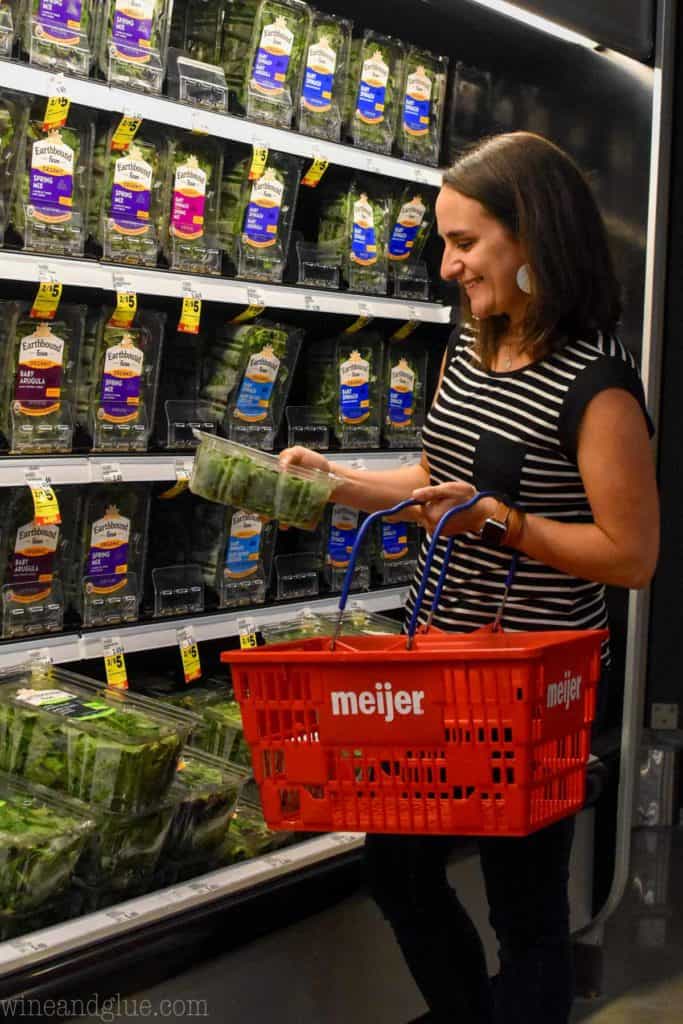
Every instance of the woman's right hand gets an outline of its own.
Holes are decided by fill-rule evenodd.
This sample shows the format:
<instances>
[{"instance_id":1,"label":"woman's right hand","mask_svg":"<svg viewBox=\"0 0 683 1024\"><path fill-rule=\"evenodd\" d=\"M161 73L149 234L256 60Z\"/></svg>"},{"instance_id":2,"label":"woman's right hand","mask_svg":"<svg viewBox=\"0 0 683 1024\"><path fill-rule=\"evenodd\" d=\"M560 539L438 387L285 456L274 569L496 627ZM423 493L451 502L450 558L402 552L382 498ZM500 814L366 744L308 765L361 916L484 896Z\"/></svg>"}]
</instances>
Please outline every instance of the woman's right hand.
<instances>
[{"instance_id":1,"label":"woman's right hand","mask_svg":"<svg viewBox=\"0 0 683 1024\"><path fill-rule=\"evenodd\" d=\"M279 460L282 467L297 466L318 470L328 473L332 471L328 460L323 454L302 446L295 446L285 449L280 453Z\"/></svg>"}]
</instances>

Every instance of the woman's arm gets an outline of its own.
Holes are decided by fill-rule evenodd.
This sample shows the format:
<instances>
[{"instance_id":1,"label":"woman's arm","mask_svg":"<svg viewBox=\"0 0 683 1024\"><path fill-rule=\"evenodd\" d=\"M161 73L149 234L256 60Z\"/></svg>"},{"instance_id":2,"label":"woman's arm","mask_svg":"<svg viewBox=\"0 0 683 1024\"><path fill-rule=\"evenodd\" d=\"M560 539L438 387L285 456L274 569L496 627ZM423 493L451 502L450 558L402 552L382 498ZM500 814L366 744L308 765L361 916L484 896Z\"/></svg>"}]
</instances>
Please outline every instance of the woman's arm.
<instances>
[{"instance_id":1,"label":"woman's arm","mask_svg":"<svg viewBox=\"0 0 683 1024\"><path fill-rule=\"evenodd\" d=\"M530 557L569 575L606 584L638 589L648 585L654 573L659 549L659 505L653 459L645 421L639 403L624 389L613 388L601 392L590 401L583 416L578 433L577 462L594 518L593 524L570 524L531 514L525 515L521 533L515 546ZM449 493L448 488L463 488L458 482L435 488L429 487L418 490L414 496L429 503L422 512L428 529L432 530L443 513L459 500L456 492ZM484 499L469 513L453 518L444 532L448 534L479 529L493 510L491 499Z\"/></svg>"}]
</instances>

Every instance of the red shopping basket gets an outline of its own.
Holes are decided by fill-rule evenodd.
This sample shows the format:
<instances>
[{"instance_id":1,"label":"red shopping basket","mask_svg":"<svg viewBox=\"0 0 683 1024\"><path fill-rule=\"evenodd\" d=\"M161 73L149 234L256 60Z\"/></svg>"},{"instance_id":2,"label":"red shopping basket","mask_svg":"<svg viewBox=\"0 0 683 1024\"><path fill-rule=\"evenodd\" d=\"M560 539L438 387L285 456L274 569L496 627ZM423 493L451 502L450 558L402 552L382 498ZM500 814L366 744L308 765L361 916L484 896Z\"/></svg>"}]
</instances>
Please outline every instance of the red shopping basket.
<instances>
[{"instance_id":1,"label":"red shopping basket","mask_svg":"<svg viewBox=\"0 0 683 1024\"><path fill-rule=\"evenodd\" d=\"M464 635L435 630L415 633L418 610L426 587L431 558L448 512L434 533L408 635L316 638L243 651L224 652L220 658L230 664L267 824L273 829L402 833L523 836L577 811L585 799L585 774L605 630L508 633L490 629ZM438 603L451 543L431 608ZM342 612L349 592L346 585L339 605ZM354 555L346 582L352 578Z\"/></svg>"}]
</instances>

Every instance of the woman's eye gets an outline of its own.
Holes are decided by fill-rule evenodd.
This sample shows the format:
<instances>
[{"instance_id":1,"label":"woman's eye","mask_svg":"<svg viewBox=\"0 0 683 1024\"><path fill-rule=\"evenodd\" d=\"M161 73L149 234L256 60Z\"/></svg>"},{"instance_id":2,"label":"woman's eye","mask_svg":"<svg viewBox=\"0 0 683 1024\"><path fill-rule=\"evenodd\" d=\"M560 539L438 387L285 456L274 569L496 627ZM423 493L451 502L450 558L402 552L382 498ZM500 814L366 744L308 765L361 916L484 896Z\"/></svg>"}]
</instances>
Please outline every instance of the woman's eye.
<instances>
[{"instance_id":1,"label":"woman's eye","mask_svg":"<svg viewBox=\"0 0 683 1024\"><path fill-rule=\"evenodd\" d=\"M473 243L470 241L460 241L456 246L459 250L464 251L469 251L471 248Z\"/></svg>"}]
</instances>

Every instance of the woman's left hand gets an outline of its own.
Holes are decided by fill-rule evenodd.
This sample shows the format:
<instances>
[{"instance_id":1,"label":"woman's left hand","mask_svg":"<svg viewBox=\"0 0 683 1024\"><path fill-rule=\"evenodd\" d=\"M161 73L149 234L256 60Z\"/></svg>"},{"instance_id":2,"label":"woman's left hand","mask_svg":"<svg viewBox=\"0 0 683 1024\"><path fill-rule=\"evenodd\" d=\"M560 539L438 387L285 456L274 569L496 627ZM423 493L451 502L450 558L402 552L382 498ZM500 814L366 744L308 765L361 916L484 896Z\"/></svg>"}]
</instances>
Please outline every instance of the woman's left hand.
<instances>
[{"instance_id":1,"label":"woman's left hand","mask_svg":"<svg viewBox=\"0 0 683 1024\"><path fill-rule=\"evenodd\" d=\"M431 535L441 518L449 509L465 503L475 496L477 490L471 485L461 481L454 481L439 485L420 488L413 491L412 495L414 499L424 503L421 509L416 509L418 520ZM467 532L478 533L482 527L486 518L491 514L495 507L495 500L491 498L484 498L469 509L454 515L447 523L442 532L442 536L450 536Z\"/></svg>"}]
</instances>

